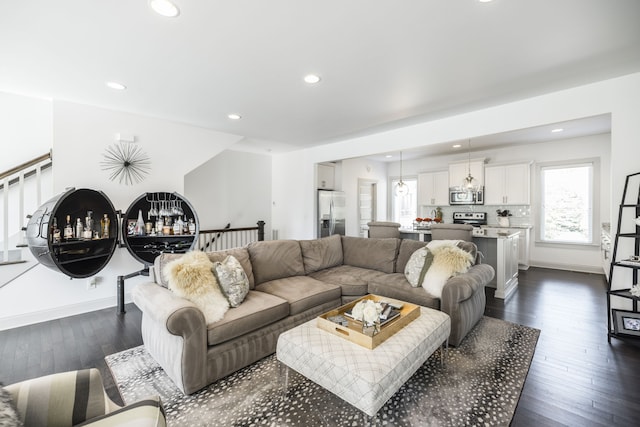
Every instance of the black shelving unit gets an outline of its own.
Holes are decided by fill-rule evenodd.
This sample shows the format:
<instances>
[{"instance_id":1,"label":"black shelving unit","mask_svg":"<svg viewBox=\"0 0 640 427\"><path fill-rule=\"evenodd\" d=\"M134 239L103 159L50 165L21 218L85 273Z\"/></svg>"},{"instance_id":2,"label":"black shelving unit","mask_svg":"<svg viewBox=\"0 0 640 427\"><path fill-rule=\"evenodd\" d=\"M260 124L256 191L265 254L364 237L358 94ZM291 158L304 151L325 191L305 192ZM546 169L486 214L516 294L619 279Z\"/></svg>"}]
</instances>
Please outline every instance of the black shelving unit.
<instances>
[{"instance_id":1,"label":"black shelving unit","mask_svg":"<svg viewBox=\"0 0 640 427\"><path fill-rule=\"evenodd\" d=\"M607 294L608 339L610 343L612 337L621 338L640 338L640 317L639 306L640 298L633 296L630 291L632 286L638 283L638 270L640 270L640 261L638 257L640 253L640 225L636 224L634 233L627 231L630 226L629 214L632 213L634 218L640 217L640 184L636 183L638 190L635 203L628 203L628 194L631 182L637 182L640 177L640 172L626 176L622 199L619 209L617 227L612 254ZM632 280L628 288L612 289L614 278L614 273L622 269L631 269ZM633 239L633 254L621 259L618 253L618 247L621 240ZM612 296L632 300L632 307L631 311L612 308ZM636 257L633 261L631 256ZM622 232L623 227L626 231Z\"/></svg>"}]
</instances>

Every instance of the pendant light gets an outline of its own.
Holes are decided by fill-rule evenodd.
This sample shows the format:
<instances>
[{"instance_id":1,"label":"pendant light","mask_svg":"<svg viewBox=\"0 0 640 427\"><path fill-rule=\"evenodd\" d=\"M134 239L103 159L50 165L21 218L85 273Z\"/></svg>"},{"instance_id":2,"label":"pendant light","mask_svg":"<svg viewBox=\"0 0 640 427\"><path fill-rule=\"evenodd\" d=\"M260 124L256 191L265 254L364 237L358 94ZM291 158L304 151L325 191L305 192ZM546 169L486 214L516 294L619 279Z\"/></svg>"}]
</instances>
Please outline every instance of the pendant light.
<instances>
[{"instance_id":1,"label":"pendant light","mask_svg":"<svg viewBox=\"0 0 640 427\"><path fill-rule=\"evenodd\" d=\"M403 197L408 195L409 193L409 188L407 184L403 182L402 175L402 152L400 152L400 179L395 188L395 193L397 197Z\"/></svg>"},{"instance_id":2,"label":"pendant light","mask_svg":"<svg viewBox=\"0 0 640 427\"><path fill-rule=\"evenodd\" d=\"M468 141L468 174L463 180L462 189L470 192L477 191L477 181L471 174L470 166L471 164L471 153L470 138Z\"/></svg>"}]
</instances>

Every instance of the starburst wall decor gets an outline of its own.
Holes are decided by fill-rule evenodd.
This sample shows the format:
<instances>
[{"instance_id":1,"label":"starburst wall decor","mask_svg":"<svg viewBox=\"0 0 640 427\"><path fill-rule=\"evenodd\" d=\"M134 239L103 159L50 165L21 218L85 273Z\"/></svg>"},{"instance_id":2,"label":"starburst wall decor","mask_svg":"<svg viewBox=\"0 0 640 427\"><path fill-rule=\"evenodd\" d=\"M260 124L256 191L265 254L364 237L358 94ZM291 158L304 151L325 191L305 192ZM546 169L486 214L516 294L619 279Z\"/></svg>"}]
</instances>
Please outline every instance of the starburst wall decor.
<instances>
[{"instance_id":1,"label":"starburst wall decor","mask_svg":"<svg viewBox=\"0 0 640 427\"><path fill-rule=\"evenodd\" d=\"M109 179L113 181L117 179L120 184L130 185L141 182L150 171L150 157L138 146L128 143L123 144L116 144L109 146L103 154L104 160L100 162L102 170L108 171L110 174Z\"/></svg>"}]
</instances>

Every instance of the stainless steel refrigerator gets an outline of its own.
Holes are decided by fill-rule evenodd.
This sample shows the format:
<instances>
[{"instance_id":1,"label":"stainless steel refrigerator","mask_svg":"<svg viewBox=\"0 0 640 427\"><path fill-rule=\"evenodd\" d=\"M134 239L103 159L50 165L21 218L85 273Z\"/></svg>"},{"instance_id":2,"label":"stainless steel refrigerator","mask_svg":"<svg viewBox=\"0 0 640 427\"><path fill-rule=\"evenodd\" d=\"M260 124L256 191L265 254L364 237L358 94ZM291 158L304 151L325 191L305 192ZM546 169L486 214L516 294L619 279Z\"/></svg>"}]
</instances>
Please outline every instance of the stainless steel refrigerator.
<instances>
[{"instance_id":1,"label":"stainless steel refrigerator","mask_svg":"<svg viewBox=\"0 0 640 427\"><path fill-rule=\"evenodd\" d=\"M318 237L326 237L335 234L345 235L345 196L344 192L338 191L318 190Z\"/></svg>"}]
</instances>

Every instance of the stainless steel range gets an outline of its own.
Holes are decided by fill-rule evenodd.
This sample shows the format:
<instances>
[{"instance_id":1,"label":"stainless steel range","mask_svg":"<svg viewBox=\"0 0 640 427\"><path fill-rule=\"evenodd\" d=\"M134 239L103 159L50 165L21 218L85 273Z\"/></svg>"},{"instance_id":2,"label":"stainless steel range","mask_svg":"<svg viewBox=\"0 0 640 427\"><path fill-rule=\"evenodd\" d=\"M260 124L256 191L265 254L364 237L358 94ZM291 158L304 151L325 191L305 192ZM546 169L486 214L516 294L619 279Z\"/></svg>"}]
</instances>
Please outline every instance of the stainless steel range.
<instances>
[{"instance_id":1,"label":"stainless steel range","mask_svg":"<svg viewBox=\"0 0 640 427\"><path fill-rule=\"evenodd\" d=\"M469 224L475 227L479 227L487 224L487 212L453 212L453 224Z\"/></svg>"}]
</instances>

